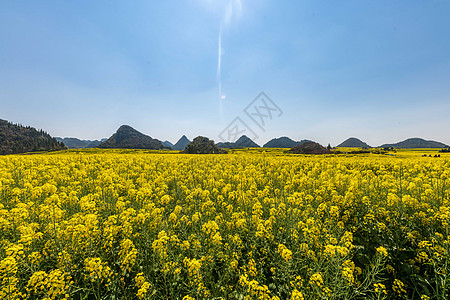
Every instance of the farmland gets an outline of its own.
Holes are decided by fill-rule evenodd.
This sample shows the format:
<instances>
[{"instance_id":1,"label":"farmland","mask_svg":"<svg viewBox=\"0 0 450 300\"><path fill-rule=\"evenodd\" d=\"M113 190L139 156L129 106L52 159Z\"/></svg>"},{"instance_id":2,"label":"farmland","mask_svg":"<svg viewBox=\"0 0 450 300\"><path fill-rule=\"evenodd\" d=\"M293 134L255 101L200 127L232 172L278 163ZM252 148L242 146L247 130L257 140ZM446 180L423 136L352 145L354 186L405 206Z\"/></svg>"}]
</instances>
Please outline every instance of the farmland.
<instances>
[{"instance_id":1,"label":"farmland","mask_svg":"<svg viewBox=\"0 0 450 300\"><path fill-rule=\"evenodd\" d=\"M400 151L392 155L338 155L308 156L284 154L281 150L238 150L226 155L186 155L169 152L98 150L93 149L30 155L0 156L0 299L399 299L449 299L450 155L442 154L439 158L419 156L432 150Z\"/></svg>"}]
</instances>

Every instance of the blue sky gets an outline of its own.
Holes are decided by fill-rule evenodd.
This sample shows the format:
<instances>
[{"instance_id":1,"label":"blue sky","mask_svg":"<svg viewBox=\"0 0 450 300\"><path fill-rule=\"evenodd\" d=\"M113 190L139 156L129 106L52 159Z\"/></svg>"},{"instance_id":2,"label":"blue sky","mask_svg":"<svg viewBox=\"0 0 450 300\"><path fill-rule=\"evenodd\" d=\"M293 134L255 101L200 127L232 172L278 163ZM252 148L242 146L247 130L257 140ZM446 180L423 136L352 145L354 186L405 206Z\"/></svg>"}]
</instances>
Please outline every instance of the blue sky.
<instances>
[{"instance_id":1,"label":"blue sky","mask_svg":"<svg viewBox=\"0 0 450 300\"><path fill-rule=\"evenodd\" d=\"M256 142L262 144L274 137L288 136L296 140L310 139L335 145L353 135L374 146L415 136L450 143L450 7L450 0L413 1L344 1L188 0L144 1L13 1L3 0L0 5L0 118L46 130L52 135L93 139L108 137L123 123L153 137L174 142L184 133L191 139L198 135L205 135L217 141L222 130L238 116L258 135ZM266 121L263 131L242 111L261 91L265 92L284 113Z\"/></svg>"}]
</instances>

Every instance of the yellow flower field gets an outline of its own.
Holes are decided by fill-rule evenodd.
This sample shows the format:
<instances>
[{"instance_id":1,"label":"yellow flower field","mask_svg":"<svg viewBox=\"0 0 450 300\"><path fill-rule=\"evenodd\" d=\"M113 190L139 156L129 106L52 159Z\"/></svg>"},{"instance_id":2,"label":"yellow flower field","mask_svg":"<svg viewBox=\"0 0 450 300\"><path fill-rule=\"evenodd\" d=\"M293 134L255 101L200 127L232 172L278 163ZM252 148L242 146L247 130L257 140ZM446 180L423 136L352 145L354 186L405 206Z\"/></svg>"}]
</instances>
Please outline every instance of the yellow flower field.
<instances>
[{"instance_id":1,"label":"yellow flower field","mask_svg":"<svg viewBox=\"0 0 450 300\"><path fill-rule=\"evenodd\" d=\"M433 158L416 155L306 156L286 155L281 152L239 151L226 155L189 155L140 151L102 151L92 150L45 154L0 156L0 299L399 299L449 299L450 157Z\"/></svg>"}]
</instances>

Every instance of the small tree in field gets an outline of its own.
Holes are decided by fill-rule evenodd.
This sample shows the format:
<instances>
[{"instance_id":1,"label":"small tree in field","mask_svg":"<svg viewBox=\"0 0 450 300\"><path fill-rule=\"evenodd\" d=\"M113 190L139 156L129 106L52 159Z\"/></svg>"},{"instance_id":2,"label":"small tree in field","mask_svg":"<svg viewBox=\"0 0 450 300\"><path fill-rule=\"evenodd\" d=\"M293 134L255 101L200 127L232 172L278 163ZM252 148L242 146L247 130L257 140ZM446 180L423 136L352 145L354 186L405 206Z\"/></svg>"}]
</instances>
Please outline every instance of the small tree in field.
<instances>
[{"instance_id":1,"label":"small tree in field","mask_svg":"<svg viewBox=\"0 0 450 300\"><path fill-rule=\"evenodd\" d=\"M209 139L206 137L198 136L190 143L186 146L185 150L182 151L182 153L193 154L223 154L227 153L224 149L220 149L215 145L214 141Z\"/></svg>"}]
</instances>

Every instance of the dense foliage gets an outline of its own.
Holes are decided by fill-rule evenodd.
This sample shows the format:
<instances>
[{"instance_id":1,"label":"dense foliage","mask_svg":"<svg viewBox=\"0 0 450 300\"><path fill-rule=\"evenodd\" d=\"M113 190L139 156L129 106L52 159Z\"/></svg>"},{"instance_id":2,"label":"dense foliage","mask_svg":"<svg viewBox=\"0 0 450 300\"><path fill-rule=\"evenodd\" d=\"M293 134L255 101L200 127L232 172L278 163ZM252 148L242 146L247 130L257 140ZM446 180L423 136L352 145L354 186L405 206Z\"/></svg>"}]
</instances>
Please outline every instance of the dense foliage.
<instances>
[{"instance_id":1,"label":"dense foliage","mask_svg":"<svg viewBox=\"0 0 450 300\"><path fill-rule=\"evenodd\" d=\"M449 299L449 282L450 160L448 156L437 158L376 156L303 156L239 151L228 155L198 155L131 153L83 151L78 150L69 153L26 156L5 156L0 159L0 299L7 299L331 299Z\"/></svg>"},{"instance_id":2,"label":"dense foliage","mask_svg":"<svg viewBox=\"0 0 450 300\"><path fill-rule=\"evenodd\" d=\"M214 141L209 139L206 137L198 136L191 142L186 146L185 150L181 151L184 153L191 154L224 154L228 152L226 151L218 148Z\"/></svg>"},{"instance_id":3,"label":"dense foliage","mask_svg":"<svg viewBox=\"0 0 450 300\"><path fill-rule=\"evenodd\" d=\"M292 148L286 152L290 153L299 154L331 154L332 152L328 149L317 143L316 142L308 141Z\"/></svg>"},{"instance_id":4,"label":"dense foliage","mask_svg":"<svg viewBox=\"0 0 450 300\"><path fill-rule=\"evenodd\" d=\"M37 130L34 128L11 123L0 119L0 155L21 153L39 151L48 151L65 149L64 144L59 142L54 138L53 138L47 133L41 130Z\"/></svg>"}]
</instances>

